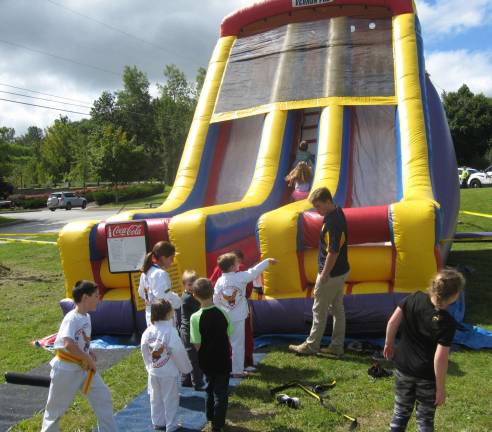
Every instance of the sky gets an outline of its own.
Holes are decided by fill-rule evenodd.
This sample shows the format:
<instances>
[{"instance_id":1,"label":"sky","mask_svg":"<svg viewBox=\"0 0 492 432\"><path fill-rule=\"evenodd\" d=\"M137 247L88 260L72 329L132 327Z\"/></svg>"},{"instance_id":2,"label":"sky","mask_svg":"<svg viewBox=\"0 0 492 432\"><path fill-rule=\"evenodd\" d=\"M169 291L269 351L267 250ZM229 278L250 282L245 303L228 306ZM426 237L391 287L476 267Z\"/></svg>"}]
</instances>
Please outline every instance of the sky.
<instances>
[{"instance_id":1,"label":"sky","mask_svg":"<svg viewBox=\"0 0 492 432\"><path fill-rule=\"evenodd\" d=\"M157 83L164 84L163 72L165 64L174 64L184 71L189 80L193 80L199 67L206 67L219 35L220 22L228 13L250 4L251 0L117 0L0 0L0 126L15 127L17 136L25 132L28 126L34 125L44 129L62 114L74 121L86 117L94 100L105 90L113 92L122 88L121 74L125 65L134 65L146 73L151 83L151 94L157 95ZM426 68L439 92L456 90L465 82L473 92L492 95L492 0L416 0L417 8L422 26L425 50ZM48 106L77 112L69 113L10 102L1 99ZM42 99L27 98L20 95L27 95Z\"/></svg>"}]
</instances>

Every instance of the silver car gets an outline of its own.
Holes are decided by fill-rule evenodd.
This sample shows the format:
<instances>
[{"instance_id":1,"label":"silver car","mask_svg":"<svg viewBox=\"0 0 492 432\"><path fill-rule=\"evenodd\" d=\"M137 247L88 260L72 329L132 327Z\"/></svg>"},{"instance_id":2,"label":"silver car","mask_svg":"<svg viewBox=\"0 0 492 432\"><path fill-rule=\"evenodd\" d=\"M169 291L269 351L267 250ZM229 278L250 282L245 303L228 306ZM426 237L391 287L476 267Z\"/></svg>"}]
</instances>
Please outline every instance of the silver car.
<instances>
[{"instance_id":1,"label":"silver car","mask_svg":"<svg viewBox=\"0 0 492 432\"><path fill-rule=\"evenodd\" d=\"M80 207L83 209L85 209L87 205L87 200L84 198L73 192L55 192L50 195L47 201L47 206L49 210L54 211L58 208L65 208L66 210L70 210L75 207Z\"/></svg>"}]
</instances>

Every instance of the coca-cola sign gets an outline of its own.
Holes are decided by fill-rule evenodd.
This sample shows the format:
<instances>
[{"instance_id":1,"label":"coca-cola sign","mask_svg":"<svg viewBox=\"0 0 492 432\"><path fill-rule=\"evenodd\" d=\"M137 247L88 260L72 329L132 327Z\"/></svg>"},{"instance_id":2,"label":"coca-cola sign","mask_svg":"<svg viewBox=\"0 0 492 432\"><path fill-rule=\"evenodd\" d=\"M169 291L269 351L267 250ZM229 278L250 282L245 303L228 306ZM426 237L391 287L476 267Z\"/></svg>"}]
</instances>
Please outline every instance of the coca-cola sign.
<instances>
[{"instance_id":1,"label":"coca-cola sign","mask_svg":"<svg viewBox=\"0 0 492 432\"><path fill-rule=\"evenodd\" d=\"M110 224L106 225L107 233L107 237L110 238L140 237L145 235L145 226L144 222L134 222L130 223Z\"/></svg>"}]
</instances>

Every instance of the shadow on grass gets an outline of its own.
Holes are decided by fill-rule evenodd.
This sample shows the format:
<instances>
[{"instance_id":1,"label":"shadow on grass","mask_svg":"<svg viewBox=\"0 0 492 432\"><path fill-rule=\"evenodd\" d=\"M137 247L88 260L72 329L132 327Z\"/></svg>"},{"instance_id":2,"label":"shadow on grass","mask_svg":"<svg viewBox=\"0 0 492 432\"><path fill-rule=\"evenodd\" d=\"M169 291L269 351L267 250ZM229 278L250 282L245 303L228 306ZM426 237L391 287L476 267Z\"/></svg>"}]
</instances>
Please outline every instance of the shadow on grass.
<instances>
[{"instance_id":1,"label":"shadow on grass","mask_svg":"<svg viewBox=\"0 0 492 432\"><path fill-rule=\"evenodd\" d=\"M263 421L276 416L276 412L272 410L268 410L264 412L260 412L259 410L252 410L241 402L234 401L229 404L227 415L227 430L231 432L252 432L256 430L240 424L246 422L252 419L256 421ZM282 428L282 430L296 432L298 432L298 429L288 429Z\"/></svg>"},{"instance_id":2,"label":"shadow on grass","mask_svg":"<svg viewBox=\"0 0 492 432\"><path fill-rule=\"evenodd\" d=\"M450 359L448 362L448 374L452 376L461 377L466 375L466 373L461 370L459 364L454 361Z\"/></svg>"}]
</instances>

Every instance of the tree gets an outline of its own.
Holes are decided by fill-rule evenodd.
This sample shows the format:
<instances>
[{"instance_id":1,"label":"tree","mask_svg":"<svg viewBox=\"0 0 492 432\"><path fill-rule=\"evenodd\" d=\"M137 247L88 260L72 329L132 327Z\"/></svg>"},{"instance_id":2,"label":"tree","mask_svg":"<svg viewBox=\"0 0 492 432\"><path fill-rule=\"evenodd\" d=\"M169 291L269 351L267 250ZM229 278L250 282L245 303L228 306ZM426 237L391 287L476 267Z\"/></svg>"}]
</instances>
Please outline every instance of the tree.
<instances>
[{"instance_id":1,"label":"tree","mask_svg":"<svg viewBox=\"0 0 492 432\"><path fill-rule=\"evenodd\" d=\"M455 148L456 153L459 164L464 165L470 165L474 162L483 158L492 146L492 99L488 98L482 94L474 95L466 85L462 85L457 92L443 93L443 104L448 117L448 121Z\"/></svg>"},{"instance_id":2,"label":"tree","mask_svg":"<svg viewBox=\"0 0 492 432\"><path fill-rule=\"evenodd\" d=\"M126 66L123 73L123 90L116 92L117 97L116 104L120 116L118 123L130 138L135 138L137 144L143 146L146 151L155 150L155 130L154 123L153 108L149 91L149 82L144 72L140 71L135 67Z\"/></svg>"},{"instance_id":3,"label":"tree","mask_svg":"<svg viewBox=\"0 0 492 432\"><path fill-rule=\"evenodd\" d=\"M41 147L44 137L43 130L36 126L30 126L25 134L17 138L15 142L31 151L31 156L26 160L22 162L22 167L13 168L17 172L16 177L23 178L24 184L39 184L43 179L43 168L41 164ZM15 163L21 162L20 160Z\"/></svg>"},{"instance_id":4,"label":"tree","mask_svg":"<svg viewBox=\"0 0 492 432\"><path fill-rule=\"evenodd\" d=\"M196 77L195 82L194 97L196 102L198 102L199 97L201 93L204 83L206 75L206 69L202 67L199 67Z\"/></svg>"},{"instance_id":5,"label":"tree","mask_svg":"<svg viewBox=\"0 0 492 432\"><path fill-rule=\"evenodd\" d=\"M92 121L96 124L100 124L110 123L117 124L118 118L118 111L116 105L116 100L114 94L104 90L100 97L95 101L91 110L91 117Z\"/></svg>"},{"instance_id":6,"label":"tree","mask_svg":"<svg viewBox=\"0 0 492 432\"><path fill-rule=\"evenodd\" d=\"M46 136L41 146L41 162L44 169L51 178L55 184L63 180L68 179L75 157L75 148L77 140L77 129L70 122L67 117L60 117L46 131Z\"/></svg>"},{"instance_id":7,"label":"tree","mask_svg":"<svg viewBox=\"0 0 492 432\"><path fill-rule=\"evenodd\" d=\"M165 85L159 87L160 93L160 97L156 104L156 119L157 129L159 133L159 140L162 146L164 179L169 185L174 180L190 124L193 117L194 108L196 103L192 86L188 82L183 72L173 65L167 65L164 71L166 79Z\"/></svg>"},{"instance_id":8,"label":"tree","mask_svg":"<svg viewBox=\"0 0 492 432\"><path fill-rule=\"evenodd\" d=\"M11 141L10 135L8 133L9 128L2 127L0 130L0 180L6 177L10 174L12 168L10 164L11 160L9 149L9 145Z\"/></svg>"},{"instance_id":9,"label":"tree","mask_svg":"<svg viewBox=\"0 0 492 432\"><path fill-rule=\"evenodd\" d=\"M105 180L110 181L117 191L119 184L125 181L130 181L135 179L138 175L141 162L144 157L143 150L141 146L136 145L135 139L128 140L127 136L121 127L117 128L110 124L108 124L101 129L96 131L90 137L90 146L94 172L100 180Z\"/></svg>"}]
</instances>

